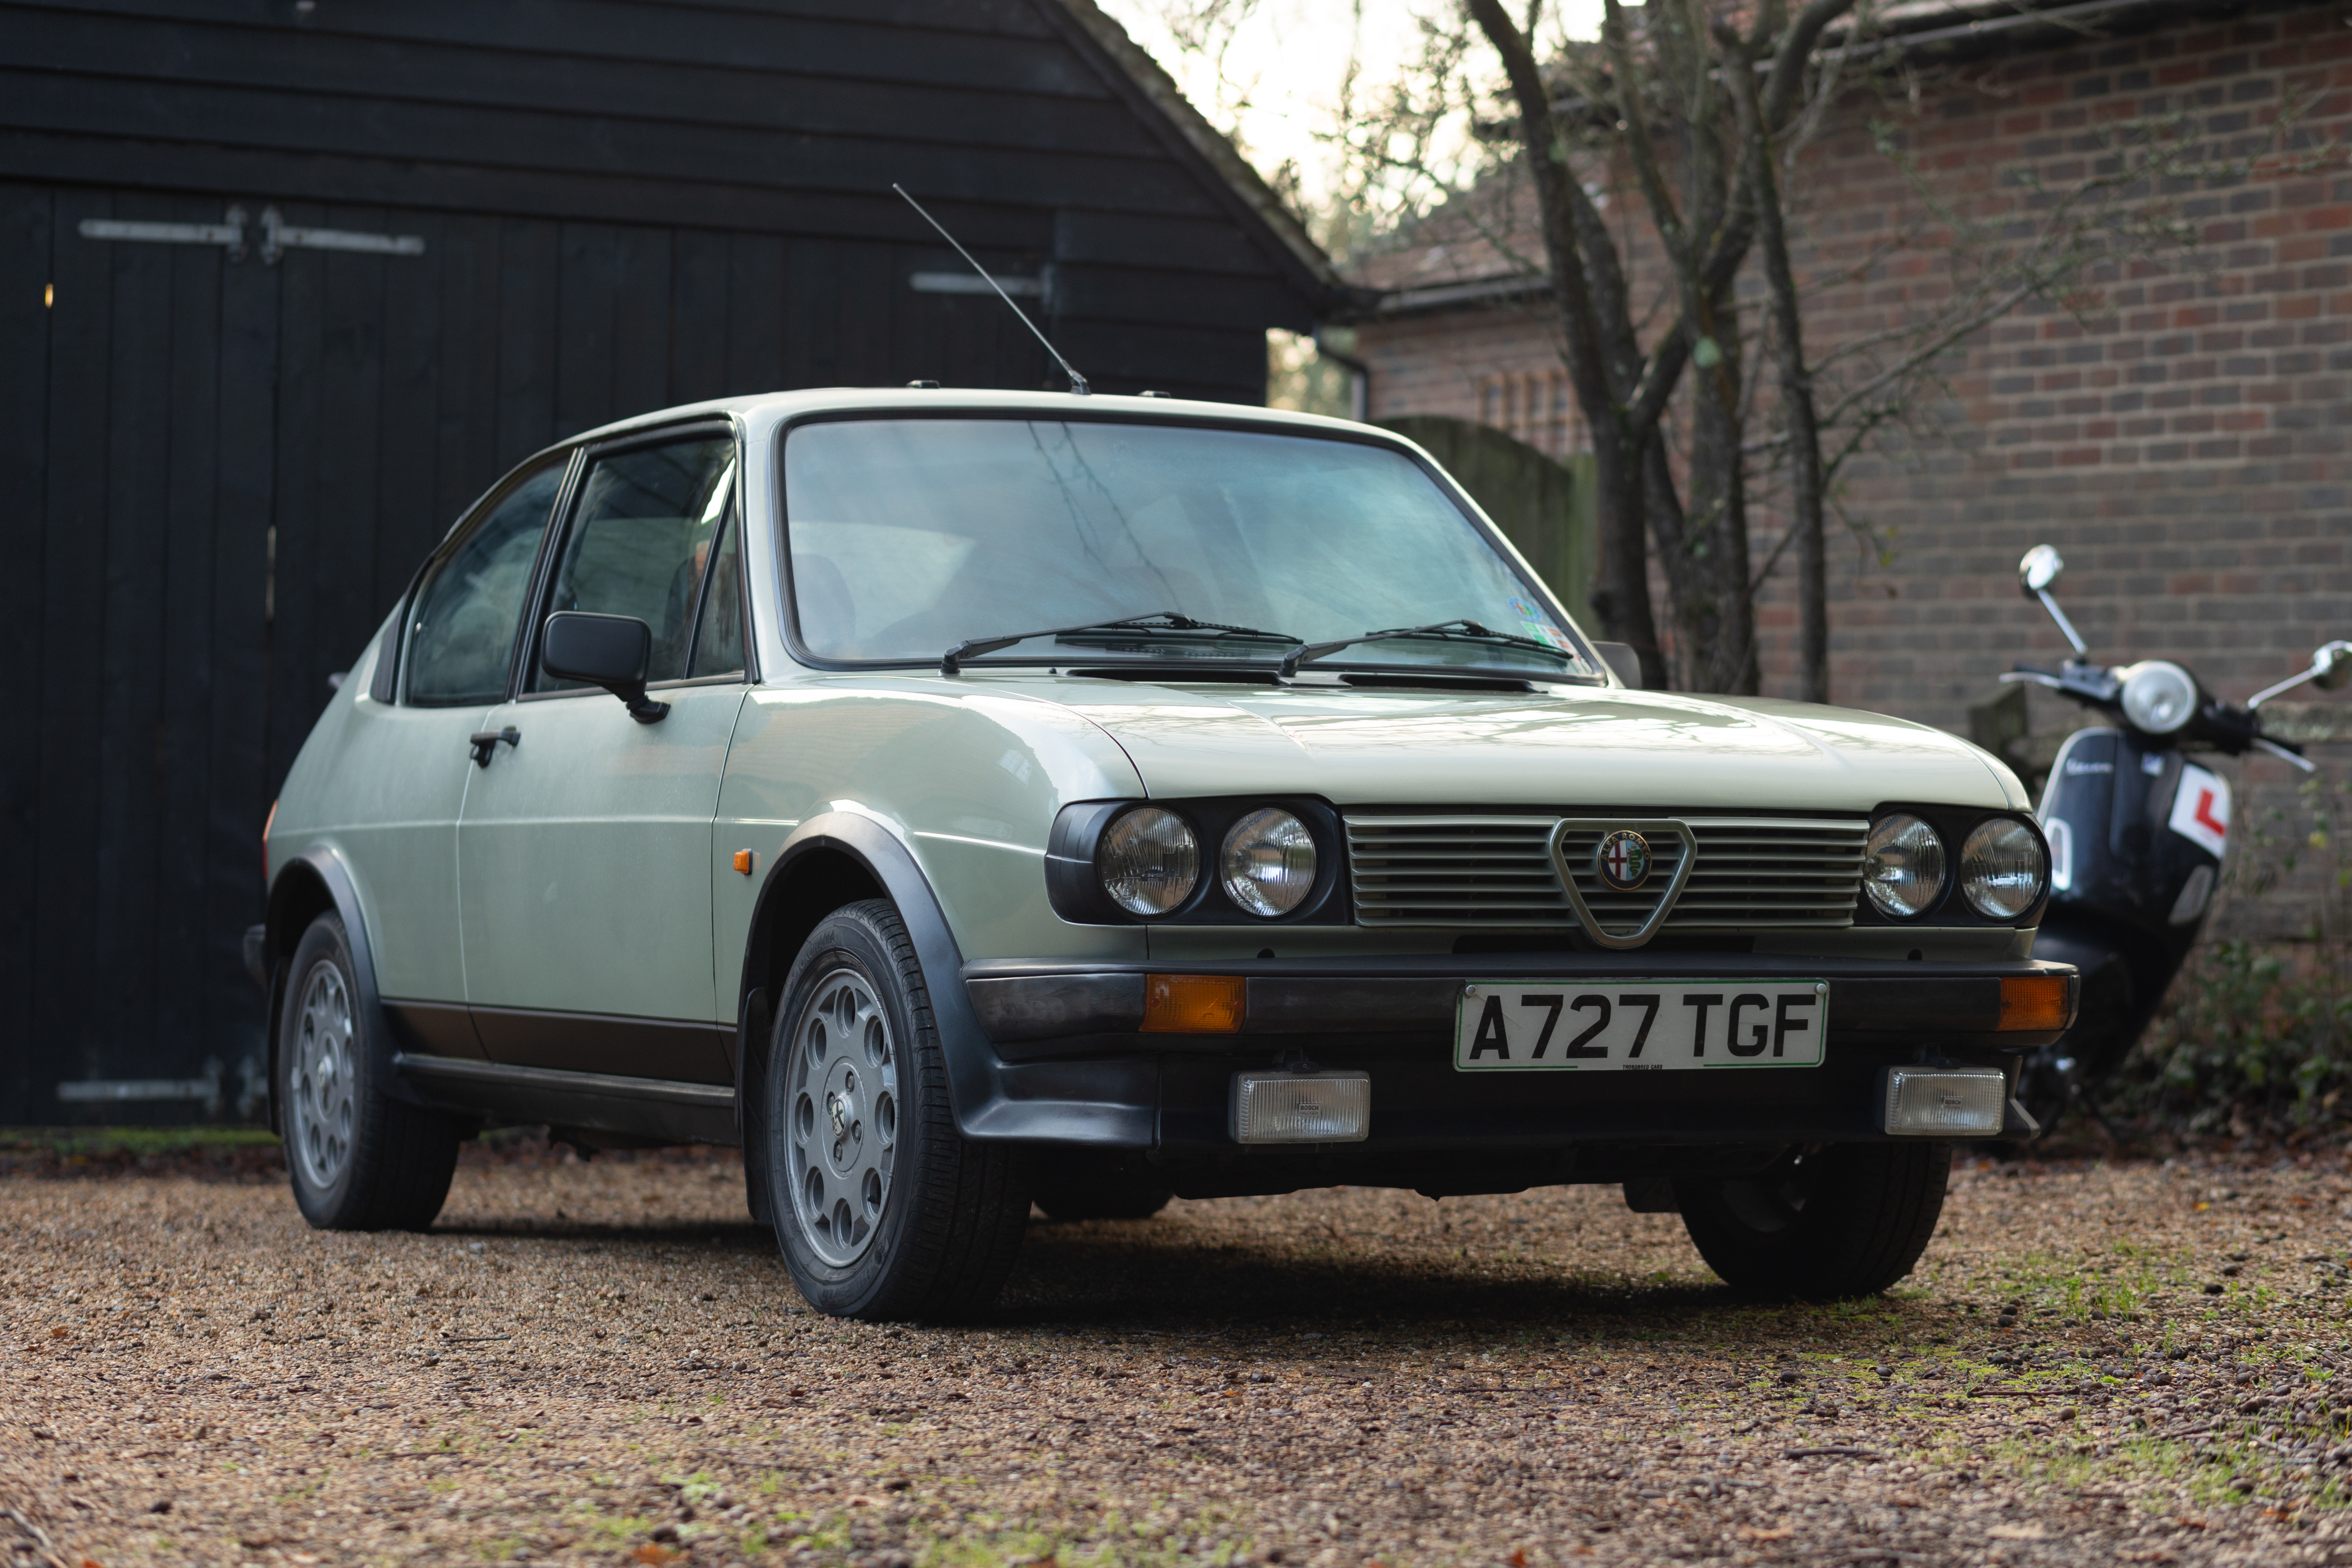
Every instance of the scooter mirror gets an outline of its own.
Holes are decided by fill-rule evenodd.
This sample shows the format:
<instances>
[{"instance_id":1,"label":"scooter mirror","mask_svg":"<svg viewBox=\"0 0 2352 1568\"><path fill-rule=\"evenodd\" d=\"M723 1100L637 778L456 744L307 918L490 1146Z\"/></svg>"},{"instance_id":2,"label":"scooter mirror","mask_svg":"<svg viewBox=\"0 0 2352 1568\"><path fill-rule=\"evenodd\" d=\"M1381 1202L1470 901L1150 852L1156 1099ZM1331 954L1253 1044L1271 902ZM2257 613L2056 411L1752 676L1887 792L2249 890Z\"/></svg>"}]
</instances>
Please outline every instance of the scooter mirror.
<instances>
[{"instance_id":1,"label":"scooter mirror","mask_svg":"<svg viewBox=\"0 0 2352 1568\"><path fill-rule=\"evenodd\" d=\"M2063 560L2053 547L2046 543L2035 546L2021 558L2019 567L2020 584L2027 597L2037 596L2054 584L2063 570Z\"/></svg>"},{"instance_id":2,"label":"scooter mirror","mask_svg":"<svg viewBox=\"0 0 2352 1568\"><path fill-rule=\"evenodd\" d=\"M2313 683L2324 689L2339 689L2352 683L2352 642L2338 640L2325 645L2315 651L2312 662Z\"/></svg>"}]
</instances>

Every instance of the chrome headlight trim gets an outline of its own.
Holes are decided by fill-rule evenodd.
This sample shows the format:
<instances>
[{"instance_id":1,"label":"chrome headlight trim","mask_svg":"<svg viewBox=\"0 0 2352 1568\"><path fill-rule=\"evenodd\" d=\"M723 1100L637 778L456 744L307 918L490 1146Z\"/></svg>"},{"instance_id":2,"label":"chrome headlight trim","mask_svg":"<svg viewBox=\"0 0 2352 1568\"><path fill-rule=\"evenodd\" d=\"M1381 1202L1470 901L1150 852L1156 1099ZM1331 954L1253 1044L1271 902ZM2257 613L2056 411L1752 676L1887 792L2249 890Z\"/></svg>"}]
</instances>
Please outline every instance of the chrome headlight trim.
<instances>
[{"instance_id":1,"label":"chrome headlight trim","mask_svg":"<svg viewBox=\"0 0 2352 1568\"><path fill-rule=\"evenodd\" d=\"M2136 728L2149 735L2168 735L2179 731L2197 715L2200 693L2195 679L2184 667L2168 660L2144 660L2117 672L2121 682L2120 700L2126 718Z\"/></svg>"}]
</instances>

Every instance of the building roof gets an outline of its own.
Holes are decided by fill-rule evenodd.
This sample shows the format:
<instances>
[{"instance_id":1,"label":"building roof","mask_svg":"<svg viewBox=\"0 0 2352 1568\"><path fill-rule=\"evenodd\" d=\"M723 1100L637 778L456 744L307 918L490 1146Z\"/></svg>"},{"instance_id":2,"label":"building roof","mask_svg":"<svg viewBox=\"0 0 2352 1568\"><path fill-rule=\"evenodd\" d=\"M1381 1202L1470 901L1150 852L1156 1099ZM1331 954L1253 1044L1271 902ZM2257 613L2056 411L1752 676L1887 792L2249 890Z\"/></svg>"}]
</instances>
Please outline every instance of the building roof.
<instances>
[{"instance_id":1,"label":"building roof","mask_svg":"<svg viewBox=\"0 0 2352 1568\"><path fill-rule=\"evenodd\" d=\"M1217 310L1266 325L1309 325L1341 279L1263 180L1093 0L331 0L317 6L212 0L100 13L0 0L0 178L317 202L909 243L934 237L889 189L902 182L970 246L1094 267L1212 274L1227 279Z\"/></svg>"}]
</instances>

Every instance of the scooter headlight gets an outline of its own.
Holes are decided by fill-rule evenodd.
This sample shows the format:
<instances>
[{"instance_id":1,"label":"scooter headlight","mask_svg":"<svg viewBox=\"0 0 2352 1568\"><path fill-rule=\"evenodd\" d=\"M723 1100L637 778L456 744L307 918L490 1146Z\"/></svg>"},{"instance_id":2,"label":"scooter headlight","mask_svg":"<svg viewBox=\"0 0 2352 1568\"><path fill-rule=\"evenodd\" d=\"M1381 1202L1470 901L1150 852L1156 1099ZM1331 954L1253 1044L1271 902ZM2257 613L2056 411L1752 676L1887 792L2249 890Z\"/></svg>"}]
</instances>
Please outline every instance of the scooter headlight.
<instances>
[{"instance_id":1,"label":"scooter headlight","mask_svg":"<svg viewBox=\"0 0 2352 1568\"><path fill-rule=\"evenodd\" d=\"M1961 854L1961 889L1969 903L1980 914L1995 920L2015 919L2039 900L2047 879L2046 858L2042 845L2031 828L2017 819L1999 816L1980 823L1969 833Z\"/></svg>"},{"instance_id":2,"label":"scooter headlight","mask_svg":"<svg viewBox=\"0 0 2352 1568\"><path fill-rule=\"evenodd\" d=\"M2138 730L2151 735L2168 735L2179 731L2195 715L2198 706L2198 689L2194 678L2184 668L2168 661L2148 659L2118 672L2122 681L2121 703L2127 720Z\"/></svg>"},{"instance_id":3,"label":"scooter headlight","mask_svg":"<svg viewBox=\"0 0 2352 1568\"><path fill-rule=\"evenodd\" d=\"M1910 919L1933 906L1942 894L1946 879L1946 850L1941 838L1928 823L1914 816L1897 813L1879 820L1867 839L1864 876L1864 888L1871 901L1882 913L1895 919Z\"/></svg>"}]
</instances>

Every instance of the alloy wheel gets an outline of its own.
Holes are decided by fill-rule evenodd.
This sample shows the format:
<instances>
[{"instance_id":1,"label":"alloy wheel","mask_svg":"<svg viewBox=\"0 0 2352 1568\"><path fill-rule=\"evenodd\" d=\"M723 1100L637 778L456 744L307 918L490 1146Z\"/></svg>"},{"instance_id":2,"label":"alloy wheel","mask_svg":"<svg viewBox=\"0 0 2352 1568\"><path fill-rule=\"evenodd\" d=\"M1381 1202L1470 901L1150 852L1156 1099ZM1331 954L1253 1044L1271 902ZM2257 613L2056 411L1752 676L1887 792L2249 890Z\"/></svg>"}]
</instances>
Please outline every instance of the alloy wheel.
<instances>
[{"instance_id":1,"label":"alloy wheel","mask_svg":"<svg viewBox=\"0 0 2352 1568\"><path fill-rule=\"evenodd\" d=\"M307 1178L317 1190L330 1190L340 1181L351 1159L357 1112L353 1058L354 1019L350 994L339 967L324 960L314 965L303 984L298 1008L299 1025L289 1083L293 1142Z\"/></svg>"},{"instance_id":2,"label":"alloy wheel","mask_svg":"<svg viewBox=\"0 0 2352 1568\"><path fill-rule=\"evenodd\" d=\"M830 972L819 982L793 1027L789 1107L788 1173L797 1229L812 1251L829 1267L847 1268L866 1251L887 1209L893 1183L899 1104L898 1061L886 1009L865 976L846 967Z\"/></svg>"}]
</instances>

